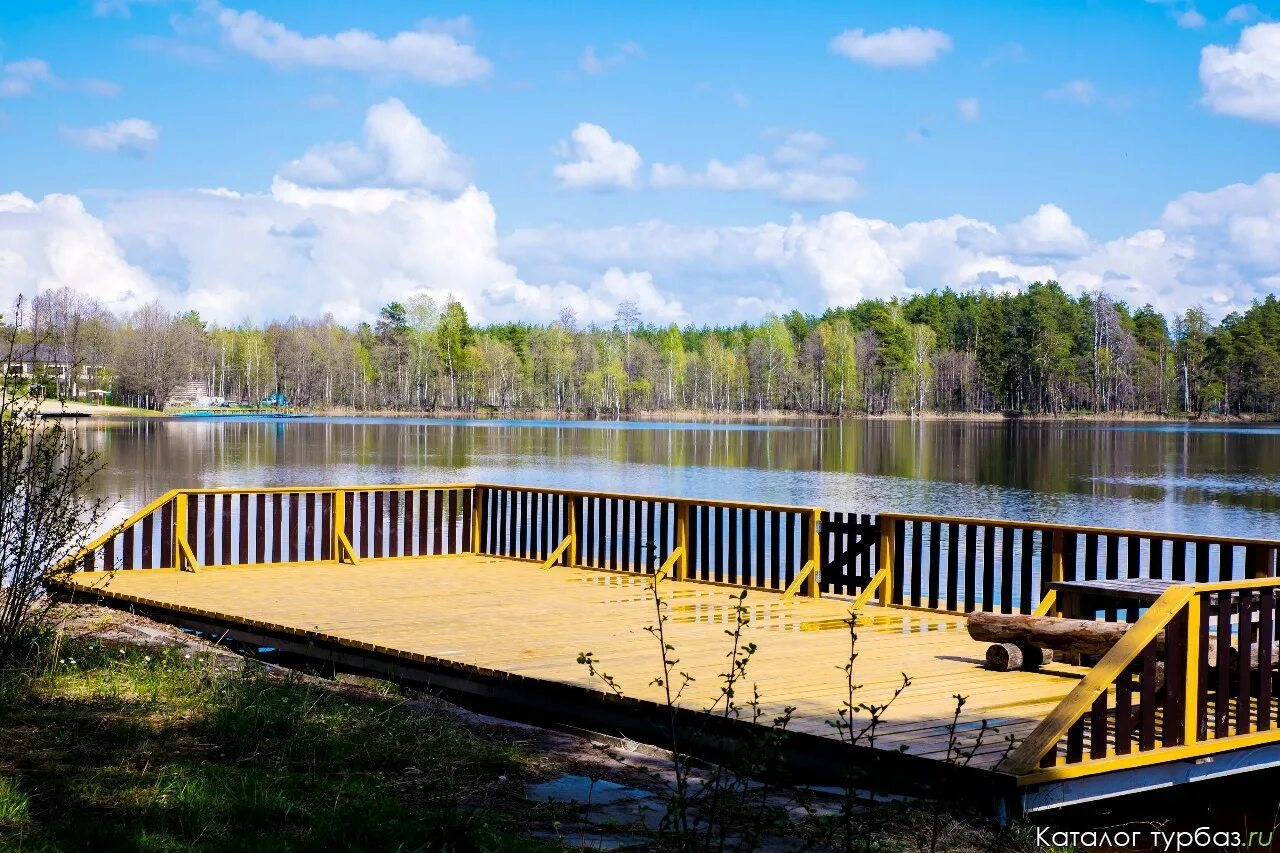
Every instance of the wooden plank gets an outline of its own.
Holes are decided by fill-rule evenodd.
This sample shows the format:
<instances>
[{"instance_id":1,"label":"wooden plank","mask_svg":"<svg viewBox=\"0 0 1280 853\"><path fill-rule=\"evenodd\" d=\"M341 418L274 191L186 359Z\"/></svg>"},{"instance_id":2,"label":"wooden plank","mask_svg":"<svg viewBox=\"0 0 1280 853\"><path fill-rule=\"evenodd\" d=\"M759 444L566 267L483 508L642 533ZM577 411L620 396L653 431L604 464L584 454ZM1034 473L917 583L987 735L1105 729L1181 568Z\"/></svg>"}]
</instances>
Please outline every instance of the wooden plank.
<instances>
[{"instance_id":1,"label":"wooden plank","mask_svg":"<svg viewBox=\"0 0 1280 853\"><path fill-rule=\"evenodd\" d=\"M1235 734L1245 734L1251 730L1251 684L1254 673L1254 669L1251 663L1253 655L1253 598L1251 594L1243 592L1237 597L1238 617L1238 665L1237 669Z\"/></svg>"},{"instance_id":2,"label":"wooden plank","mask_svg":"<svg viewBox=\"0 0 1280 853\"><path fill-rule=\"evenodd\" d=\"M992 612L998 609L998 597L995 578L996 541L995 526L989 524L983 528L983 546L982 609L986 611Z\"/></svg>"},{"instance_id":3,"label":"wooden plank","mask_svg":"<svg viewBox=\"0 0 1280 853\"><path fill-rule=\"evenodd\" d=\"M146 569L155 568L154 557L153 540L155 533L155 515L148 515L141 520L141 536L140 567Z\"/></svg>"},{"instance_id":4,"label":"wooden plank","mask_svg":"<svg viewBox=\"0 0 1280 853\"><path fill-rule=\"evenodd\" d=\"M282 526L283 515L282 508L283 493L276 492L271 495L272 513L272 545L271 549L272 555L271 562L279 563L283 561L282 550L283 543Z\"/></svg>"},{"instance_id":5,"label":"wooden plank","mask_svg":"<svg viewBox=\"0 0 1280 853\"><path fill-rule=\"evenodd\" d=\"M1259 731L1265 731L1271 729L1273 720L1272 703L1273 656L1272 645L1275 640L1274 624L1275 616L1276 597L1274 588L1266 588L1259 591L1258 612L1259 616L1257 641L1258 653L1257 673L1259 686L1256 707L1255 729Z\"/></svg>"},{"instance_id":6,"label":"wooden plank","mask_svg":"<svg viewBox=\"0 0 1280 853\"><path fill-rule=\"evenodd\" d=\"M1157 657L1154 643L1149 643L1140 655L1141 669L1139 681L1140 701L1140 713L1139 750L1146 751L1153 749L1156 741L1157 714L1156 701Z\"/></svg>"},{"instance_id":7,"label":"wooden plank","mask_svg":"<svg viewBox=\"0 0 1280 853\"><path fill-rule=\"evenodd\" d=\"M1014 581L1015 549L1014 528L1006 526L1001 528L1000 534L1001 550L1001 570L1000 609L1002 613L1012 613L1015 585Z\"/></svg>"},{"instance_id":8,"label":"wooden plank","mask_svg":"<svg viewBox=\"0 0 1280 853\"><path fill-rule=\"evenodd\" d=\"M1031 613L1035 606L1033 587L1033 575L1035 539L1035 531L1030 528L1020 528L1019 535L1021 554L1019 604L1019 612L1026 614Z\"/></svg>"},{"instance_id":9,"label":"wooden plank","mask_svg":"<svg viewBox=\"0 0 1280 853\"><path fill-rule=\"evenodd\" d=\"M1208 582L1211 576L1210 545L1208 542L1197 542L1195 546L1195 572L1197 582L1204 583Z\"/></svg>"},{"instance_id":10,"label":"wooden plank","mask_svg":"<svg viewBox=\"0 0 1280 853\"><path fill-rule=\"evenodd\" d=\"M947 525L948 539L947 587L946 606L948 610L958 610L960 536L960 526L954 522Z\"/></svg>"},{"instance_id":11,"label":"wooden plank","mask_svg":"<svg viewBox=\"0 0 1280 853\"><path fill-rule=\"evenodd\" d=\"M941 543L941 522L934 521L929 523L929 568L927 598L928 608L937 609L939 602L939 590L942 584Z\"/></svg>"},{"instance_id":12,"label":"wooden plank","mask_svg":"<svg viewBox=\"0 0 1280 853\"><path fill-rule=\"evenodd\" d=\"M459 494L457 490L451 488L448 492L448 501L447 534L450 544L450 553L459 553L464 550L461 540L460 514L462 509L459 504Z\"/></svg>"},{"instance_id":13,"label":"wooden plank","mask_svg":"<svg viewBox=\"0 0 1280 853\"><path fill-rule=\"evenodd\" d=\"M308 562L314 561L316 557L315 537L316 499L316 493L306 493L303 502L304 507L303 511L305 520L303 527L304 546L303 551L303 559ZM322 524L321 529L325 529Z\"/></svg>"},{"instance_id":14,"label":"wooden plank","mask_svg":"<svg viewBox=\"0 0 1280 853\"><path fill-rule=\"evenodd\" d=\"M199 559L202 565L216 565L217 512L216 501L220 499L223 495L203 495L202 499L203 527L201 538L202 542L202 551Z\"/></svg>"},{"instance_id":15,"label":"wooden plank","mask_svg":"<svg viewBox=\"0 0 1280 853\"><path fill-rule=\"evenodd\" d=\"M1217 655L1217 686L1214 705L1215 717L1214 736L1219 738L1228 735L1230 704L1230 661L1229 654L1232 646L1231 625L1231 596L1226 593L1217 593L1217 623L1216 627Z\"/></svg>"},{"instance_id":16,"label":"wooden plank","mask_svg":"<svg viewBox=\"0 0 1280 853\"><path fill-rule=\"evenodd\" d=\"M925 522L917 520L908 521L908 533L911 539L910 550L910 591L909 602L911 606L919 607L921 603L921 591L923 583L923 533Z\"/></svg>"},{"instance_id":17,"label":"wooden plank","mask_svg":"<svg viewBox=\"0 0 1280 853\"><path fill-rule=\"evenodd\" d=\"M171 499L162 506L160 514L160 552L157 566L163 568L173 568L173 537L175 518L175 502Z\"/></svg>"},{"instance_id":18,"label":"wooden plank","mask_svg":"<svg viewBox=\"0 0 1280 853\"><path fill-rule=\"evenodd\" d=\"M446 553L444 545L444 507L443 492L438 489L430 491L432 507L432 539L431 554L438 555ZM505 532L507 528L506 519L506 495L504 490L497 495L498 503L498 509L495 515L496 533L493 553L504 555L510 553L507 549Z\"/></svg>"},{"instance_id":19,"label":"wooden plank","mask_svg":"<svg viewBox=\"0 0 1280 853\"><path fill-rule=\"evenodd\" d=\"M1132 698L1133 666L1129 665L1117 678L1115 690L1115 705L1114 748L1117 754L1125 755L1130 753L1132 748L1132 730L1133 717Z\"/></svg>"},{"instance_id":20,"label":"wooden plank","mask_svg":"<svg viewBox=\"0 0 1280 853\"><path fill-rule=\"evenodd\" d=\"M966 537L965 554L965 572L964 609L967 613L977 609L977 539L978 527L972 524L965 524Z\"/></svg>"}]
</instances>

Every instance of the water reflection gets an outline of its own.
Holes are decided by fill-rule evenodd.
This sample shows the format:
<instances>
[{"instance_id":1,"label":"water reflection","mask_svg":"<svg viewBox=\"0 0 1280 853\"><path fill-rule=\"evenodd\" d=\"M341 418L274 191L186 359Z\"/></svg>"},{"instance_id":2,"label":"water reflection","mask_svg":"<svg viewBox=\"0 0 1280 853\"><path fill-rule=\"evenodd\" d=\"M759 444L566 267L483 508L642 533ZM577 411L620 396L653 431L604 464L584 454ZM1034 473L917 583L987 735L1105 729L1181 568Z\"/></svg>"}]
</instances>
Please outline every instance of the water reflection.
<instances>
[{"instance_id":1,"label":"water reflection","mask_svg":"<svg viewBox=\"0 0 1280 853\"><path fill-rule=\"evenodd\" d=\"M121 499L121 511L134 508L168 488L185 485L205 486L482 481L793 503L860 512L895 511L984 516L1280 538L1280 429L984 422L847 421L779 424L607 424L572 422L461 421L347 418L277 422L138 419L96 420L79 427L87 443L103 452L109 465L94 485L103 494Z\"/></svg>"}]
</instances>

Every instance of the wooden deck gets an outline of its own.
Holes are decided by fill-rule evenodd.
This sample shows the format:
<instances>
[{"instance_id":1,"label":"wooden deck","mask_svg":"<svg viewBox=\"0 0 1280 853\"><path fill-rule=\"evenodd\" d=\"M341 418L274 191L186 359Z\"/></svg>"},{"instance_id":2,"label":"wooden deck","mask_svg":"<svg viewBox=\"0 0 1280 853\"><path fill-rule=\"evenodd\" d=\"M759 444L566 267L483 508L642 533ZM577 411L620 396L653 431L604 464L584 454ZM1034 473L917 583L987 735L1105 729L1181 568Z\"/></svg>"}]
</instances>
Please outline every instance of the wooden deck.
<instances>
[{"instance_id":1,"label":"wooden deck","mask_svg":"<svg viewBox=\"0 0 1280 853\"><path fill-rule=\"evenodd\" d=\"M117 605L133 603L226 626L249 626L496 677L518 676L601 691L604 686L575 661L589 650L630 697L660 702L660 689L651 683L661 666L655 639L644 629L656 620L648 576L579 568L545 568L526 560L457 554L366 562L203 568L195 573L164 569L77 573L69 581L78 594L89 592ZM956 693L968 697L959 725L961 744L972 744L984 720L1000 732L988 732L972 766L992 767L1003 758L1007 734L1022 740L1069 694L1087 670L1055 663L1038 672L995 673L982 667L984 645L968 638L963 617L934 611L868 606L859 617L855 681L861 685L854 702L882 703L889 699L904 673L913 681L885 717L875 747L938 760L945 760ZM836 597L785 599L780 592L752 588L746 597L751 619L744 636L760 648L747 672L771 712L794 705L794 731L835 739L830 724L845 697L844 666L849 656L849 600ZM681 668L697 678L681 704L702 709L718 695L738 588L663 579L659 588L670 606L668 632Z\"/></svg>"}]
</instances>

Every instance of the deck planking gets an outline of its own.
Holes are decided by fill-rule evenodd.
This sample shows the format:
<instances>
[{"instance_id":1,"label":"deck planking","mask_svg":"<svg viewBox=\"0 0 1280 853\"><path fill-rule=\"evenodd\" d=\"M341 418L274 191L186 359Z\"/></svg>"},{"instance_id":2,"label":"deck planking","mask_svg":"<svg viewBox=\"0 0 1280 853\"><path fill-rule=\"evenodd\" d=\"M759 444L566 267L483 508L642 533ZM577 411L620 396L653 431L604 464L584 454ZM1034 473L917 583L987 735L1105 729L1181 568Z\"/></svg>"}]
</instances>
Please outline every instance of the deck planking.
<instances>
[{"instance_id":1,"label":"deck planking","mask_svg":"<svg viewBox=\"0 0 1280 853\"><path fill-rule=\"evenodd\" d=\"M470 554L367 562L211 568L194 573L160 569L76 574L69 582L78 590L95 592L107 598L238 622L252 621L292 631L316 632L356 646L369 644L394 653L423 656L496 672L603 690L576 661L579 653L590 651L630 697L661 702L663 693L651 682L661 669L657 642L644 628L655 623L654 604L644 576L588 569L542 569L530 562ZM1004 737L1024 737L1072 690L1086 669L1051 663L1038 672L996 673L983 668L985 645L968 638L963 616L911 609L867 607L859 617L855 682L860 685L854 702L884 703L907 674L912 680L877 728L876 747L945 760L957 694L968 697L957 727L959 746L972 746L985 720L990 728L971 765L994 767L1005 753ZM793 705L792 730L834 739L833 720L846 695L843 667L849 658L848 600L834 597L784 599L779 592L751 589L743 602L751 618L743 639L758 645L746 679L758 686L767 718ZM668 604L666 629L681 669L696 677L681 704L704 709L719 693L719 674L725 670L739 588L662 580L660 588Z\"/></svg>"}]
</instances>

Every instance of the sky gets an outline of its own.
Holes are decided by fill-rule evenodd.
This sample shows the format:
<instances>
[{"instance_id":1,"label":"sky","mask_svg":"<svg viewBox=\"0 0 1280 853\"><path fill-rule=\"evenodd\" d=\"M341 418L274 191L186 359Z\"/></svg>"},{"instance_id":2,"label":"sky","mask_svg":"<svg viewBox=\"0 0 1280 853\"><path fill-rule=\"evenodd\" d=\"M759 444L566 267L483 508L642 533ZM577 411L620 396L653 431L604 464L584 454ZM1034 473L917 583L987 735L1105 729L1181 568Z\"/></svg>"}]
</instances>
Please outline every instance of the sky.
<instances>
[{"instance_id":1,"label":"sky","mask_svg":"<svg viewBox=\"0 0 1280 853\"><path fill-rule=\"evenodd\" d=\"M383 304L423 295L460 300L478 322L551 321L568 307L585 323L611 324L621 301L635 302L645 322L716 325L949 287L1006 291L1052 277L1074 293L1097 290L1172 314L1197 304L1216 318L1280 290L1280 4L1169 2L630 3L367 3L279 0L0 0L0 300L70 286L124 314L152 300L226 324L331 314L341 323L371 319Z\"/></svg>"}]
</instances>

